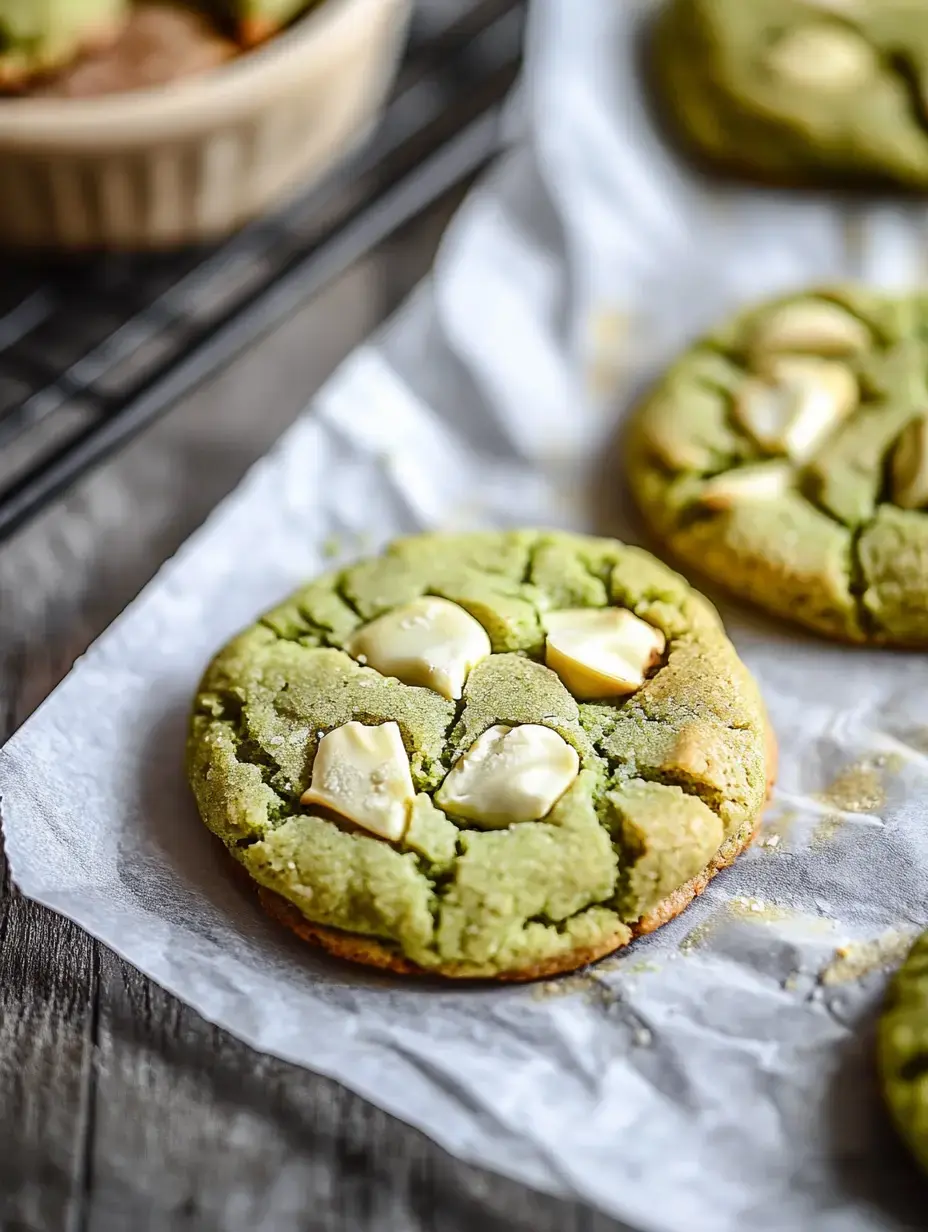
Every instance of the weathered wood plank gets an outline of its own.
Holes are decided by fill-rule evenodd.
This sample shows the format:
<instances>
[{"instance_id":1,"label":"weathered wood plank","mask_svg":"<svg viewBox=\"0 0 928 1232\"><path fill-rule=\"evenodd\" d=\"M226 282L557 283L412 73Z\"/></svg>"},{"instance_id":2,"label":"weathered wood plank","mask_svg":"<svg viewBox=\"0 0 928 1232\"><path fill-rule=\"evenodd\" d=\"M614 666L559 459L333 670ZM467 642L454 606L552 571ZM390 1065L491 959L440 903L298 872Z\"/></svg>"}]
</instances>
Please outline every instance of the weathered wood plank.
<instances>
[{"instance_id":1,"label":"weathered wood plank","mask_svg":"<svg viewBox=\"0 0 928 1232\"><path fill-rule=\"evenodd\" d=\"M331 1082L251 1051L212 1026L106 951L101 954L99 1049L87 1232L115 1232L126 1227L143 1232L162 1232L185 1225L243 1232L259 1227L288 1232L311 1227L338 1232L464 1232L477 1226L514 1232L591 1232L593 1225L582 1210L532 1194L517 1185L456 1163L421 1135Z\"/></svg>"},{"instance_id":2,"label":"weathered wood plank","mask_svg":"<svg viewBox=\"0 0 928 1232\"><path fill-rule=\"evenodd\" d=\"M96 977L94 943L75 926L19 897L12 888L0 837L0 1226L8 1230L76 1227L87 1157ZM0 670L0 695L5 699L3 723L6 734L22 717L25 658L12 655ZM45 667L53 679L61 671L45 656ZM33 676L39 686L49 682L39 670Z\"/></svg>"},{"instance_id":3,"label":"weathered wood plank","mask_svg":"<svg viewBox=\"0 0 928 1232\"><path fill-rule=\"evenodd\" d=\"M93 942L76 927L10 893L5 886L0 904L0 1179L0 1228L9 1229L74 1228L84 1176L88 1118L95 977Z\"/></svg>"}]
</instances>

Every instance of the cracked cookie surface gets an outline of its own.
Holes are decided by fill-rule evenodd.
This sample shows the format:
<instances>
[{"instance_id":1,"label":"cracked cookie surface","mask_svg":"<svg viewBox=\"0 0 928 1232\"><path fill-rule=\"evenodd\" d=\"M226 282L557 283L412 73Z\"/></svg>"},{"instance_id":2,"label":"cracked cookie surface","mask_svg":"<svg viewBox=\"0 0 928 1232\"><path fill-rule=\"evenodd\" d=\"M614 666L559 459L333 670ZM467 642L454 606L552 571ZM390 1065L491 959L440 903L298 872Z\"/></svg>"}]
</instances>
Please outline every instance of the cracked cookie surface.
<instances>
[{"instance_id":1,"label":"cracked cookie surface","mask_svg":"<svg viewBox=\"0 0 928 1232\"><path fill-rule=\"evenodd\" d=\"M668 119L695 154L729 172L792 185L838 182L886 182L917 190L928 186L928 103L923 85L928 74L928 4L920 0L671 0L659 15L655 33L653 62L656 82Z\"/></svg>"},{"instance_id":2,"label":"cracked cookie surface","mask_svg":"<svg viewBox=\"0 0 928 1232\"><path fill-rule=\"evenodd\" d=\"M893 982L879 1027L879 1056L885 1096L898 1128L922 1166L928 1171L928 933L916 943Z\"/></svg>"},{"instance_id":3,"label":"cracked cookie surface","mask_svg":"<svg viewBox=\"0 0 928 1232\"><path fill-rule=\"evenodd\" d=\"M686 567L773 612L840 640L912 647L928 645L928 484L928 432L928 297L889 298L847 288L780 299L745 312L685 352L641 405L633 421L626 456L629 480L646 518Z\"/></svg>"},{"instance_id":4,"label":"cracked cookie surface","mask_svg":"<svg viewBox=\"0 0 928 1232\"><path fill-rule=\"evenodd\" d=\"M569 969L615 949L679 911L751 839L772 773L764 711L755 683L724 634L715 610L680 577L643 551L609 540L544 531L420 536L396 542L380 556L315 580L230 643L210 664L197 695L188 746L188 771L202 817L288 924L329 948L362 962L451 976L521 978ZM496 732L539 732L569 754L566 787L545 814L507 826L445 811L435 801L453 768ZM313 773L320 744L334 733L358 733L357 723L376 728L396 724L412 779L407 829L389 842L303 800L321 799ZM664 649L658 662L649 660L642 684L627 695L579 703L544 661L548 612L624 608L649 627ZM458 699L380 673L345 649L372 643L357 631L390 627L396 621L373 624L387 613L419 612L425 595L459 606L489 635L488 653L471 665ZM524 782L538 784L537 766ZM547 751L540 769L551 774Z\"/></svg>"}]
</instances>

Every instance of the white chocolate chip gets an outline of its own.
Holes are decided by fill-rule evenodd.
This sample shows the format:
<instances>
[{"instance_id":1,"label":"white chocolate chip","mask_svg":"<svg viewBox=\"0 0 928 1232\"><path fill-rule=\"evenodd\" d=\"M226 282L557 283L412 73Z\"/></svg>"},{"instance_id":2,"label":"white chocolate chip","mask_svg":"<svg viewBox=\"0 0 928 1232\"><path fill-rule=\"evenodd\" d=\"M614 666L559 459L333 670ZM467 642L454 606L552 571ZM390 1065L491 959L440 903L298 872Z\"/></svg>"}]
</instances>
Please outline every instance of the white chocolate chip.
<instances>
[{"instance_id":1,"label":"white chocolate chip","mask_svg":"<svg viewBox=\"0 0 928 1232\"><path fill-rule=\"evenodd\" d=\"M735 416L748 433L766 450L787 454L794 462L803 463L810 458L827 435L855 409L859 400L859 390L855 376L844 364L834 361L802 356L774 356L764 365L764 377L749 377L741 385L734 402Z\"/></svg>"},{"instance_id":2,"label":"white chocolate chip","mask_svg":"<svg viewBox=\"0 0 928 1232\"><path fill-rule=\"evenodd\" d=\"M793 476L791 468L785 463L765 463L756 465L745 466L713 477L704 484L699 497L699 503L714 510L725 510L741 504L776 500L786 494L792 485Z\"/></svg>"},{"instance_id":3,"label":"white chocolate chip","mask_svg":"<svg viewBox=\"0 0 928 1232\"><path fill-rule=\"evenodd\" d=\"M449 700L460 699L469 671L492 652L490 641L481 624L458 605L442 598L426 596L394 610L374 620L353 634L346 647L349 654L385 675L395 677L406 684L431 688Z\"/></svg>"},{"instance_id":4,"label":"white chocolate chip","mask_svg":"<svg viewBox=\"0 0 928 1232\"><path fill-rule=\"evenodd\" d=\"M862 85L878 73L879 63L877 53L862 37L851 30L836 24L809 24L791 30L775 43L767 54L767 64L771 71L785 82L797 87L836 92L850 91Z\"/></svg>"},{"instance_id":5,"label":"white chocolate chip","mask_svg":"<svg viewBox=\"0 0 928 1232\"><path fill-rule=\"evenodd\" d=\"M751 346L754 352L794 352L836 357L851 355L865 348L870 340L869 330L862 322L837 305L826 301L805 300L786 304L767 313L759 320L752 331Z\"/></svg>"},{"instance_id":6,"label":"white chocolate chip","mask_svg":"<svg viewBox=\"0 0 928 1232\"><path fill-rule=\"evenodd\" d=\"M647 672L659 659L666 647L663 633L624 608L590 609L565 609L548 613L543 617L546 629L546 662L576 699L583 701L630 694L642 686Z\"/></svg>"},{"instance_id":7,"label":"white chocolate chip","mask_svg":"<svg viewBox=\"0 0 928 1232\"><path fill-rule=\"evenodd\" d=\"M894 503L904 509L914 510L928 507L928 420L922 416L911 422L900 435L893 451L891 465L891 484Z\"/></svg>"},{"instance_id":8,"label":"white chocolate chip","mask_svg":"<svg viewBox=\"0 0 928 1232\"><path fill-rule=\"evenodd\" d=\"M415 794L409 764L398 725L392 721L374 727L352 721L330 732L320 741L313 765L311 787L301 796L301 804L316 804L331 810L373 834L397 842L405 833Z\"/></svg>"},{"instance_id":9,"label":"white chocolate chip","mask_svg":"<svg viewBox=\"0 0 928 1232\"><path fill-rule=\"evenodd\" d=\"M504 828L514 823L534 821L544 817L580 773L578 753L557 733L541 725L527 724L516 727L496 725L484 732L469 750L457 760L434 798L437 805L451 814L474 822L485 828Z\"/></svg>"}]
</instances>

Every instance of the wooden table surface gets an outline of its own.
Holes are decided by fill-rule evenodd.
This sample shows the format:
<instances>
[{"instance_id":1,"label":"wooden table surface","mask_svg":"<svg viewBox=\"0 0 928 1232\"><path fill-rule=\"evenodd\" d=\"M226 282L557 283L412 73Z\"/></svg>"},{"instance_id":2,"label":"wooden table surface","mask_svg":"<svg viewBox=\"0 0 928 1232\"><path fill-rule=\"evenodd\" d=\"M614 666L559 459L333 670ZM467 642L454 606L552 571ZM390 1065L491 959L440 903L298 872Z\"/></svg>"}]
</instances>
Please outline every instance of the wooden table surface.
<instances>
[{"instance_id":1,"label":"wooden table surface","mask_svg":"<svg viewBox=\"0 0 928 1232\"><path fill-rule=\"evenodd\" d=\"M0 867L0 1232L136 1232L187 1227L233 1231L319 1229L325 1232L606 1232L618 1225L585 1209L539 1196L514 1183L457 1163L426 1138L334 1083L252 1051L178 1002L69 922L17 896L4 861ZM419 222L336 284L0 550L0 694L4 738L24 721L84 651L290 422L330 371L428 267L448 206Z\"/></svg>"}]
</instances>

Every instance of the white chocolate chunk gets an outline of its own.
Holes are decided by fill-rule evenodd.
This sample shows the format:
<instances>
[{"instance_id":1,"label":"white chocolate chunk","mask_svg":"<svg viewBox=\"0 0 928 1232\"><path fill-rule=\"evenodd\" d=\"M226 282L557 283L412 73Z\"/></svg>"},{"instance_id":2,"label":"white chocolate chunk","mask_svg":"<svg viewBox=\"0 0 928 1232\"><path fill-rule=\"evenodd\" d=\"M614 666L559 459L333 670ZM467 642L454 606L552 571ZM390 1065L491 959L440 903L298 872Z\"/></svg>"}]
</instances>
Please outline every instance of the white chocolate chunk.
<instances>
[{"instance_id":1,"label":"white chocolate chunk","mask_svg":"<svg viewBox=\"0 0 928 1232\"><path fill-rule=\"evenodd\" d=\"M851 355L865 348L870 340L869 330L862 322L837 305L826 301L807 301L786 304L766 314L756 323L752 334L751 345L754 352L794 352L836 357Z\"/></svg>"},{"instance_id":2,"label":"white chocolate chunk","mask_svg":"<svg viewBox=\"0 0 928 1232\"><path fill-rule=\"evenodd\" d=\"M579 772L578 753L557 733L542 725L526 724L515 728L498 724L484 732L469 750L456 761L434 798L437 805L452 815L474 822L484 828L504 828L514 823L534 821L544 817L573 782Z\"/></svg>"},{"instance_id":3,"label":"white chocolate chunk","mask_svg":"<svg viewBox=\"0 0 928 1232\"><path fill-rule=\"evenodd\" d=\"M491 654L491 642L481 624L460 606L442 598L426 596L396 609L365 625L352 636L346 646L348 653L384 675L395 677L409 685L429 687L451 701L461 698L467 676L476 664Z\"/></svg>"},{"instance_id":4,"label":"white chocolate chunk","mask_svg":"<svg viewBox=\"0 0 928 1232\"><path fill-rule=\"evenodd\" d=\"M351 721L325 735L320 741L313 765L311 785L301 798L301 804L321 805L381 838L396 842L404 836L415 794L408 760L398 725L392 721L374 727Z\"/></svg>"},{"instance_id":5,"label":"white chocolate chunk","mask_svg":"<svg viewBox=\"0 0 928 1232\"><path fill-rule=\"evenodd\" d=\"M626 609L618 608L593 609L587 608L556 611L545 614L546 640L545 661L577 700L584 701L630 694L642 686L647 672L663 654L666 642L662 633Z\"/></svg>"},{"instance_id":6,"label":"white chocolate chunk","mask_svg":"<svg viewBox=\"0 0 928 1232\"><path fill-rule=\"evenodd\" d=\"M699 496L699 503L713 510L725 510L740 504L775 500L785 495L792 485L793 472L787 463L764 463L756 465L745 466L716 476L706 481Z\"/></svg>"},{"instance_id":7,"label":"white chocolate chunk","mask_svg":"<svg viewBox=\"0 0 928 1232\"><path fill-rule=\"evenodd\" d=\"M791 30L775 43L767 54L767 64L773 73L791 85L817 90L841 92L854 90L876 75L879 69L879 59L873 47L853 31L836 24L809 24Z\"/></svg>"},{"instance_id":8,"label":"white chocolate chunk","mask_svg":"<svg viewBox=\"0 0 928 1232\"><path fill-rule=\"evenodd\" d=\"M928 507L928 419L920 417L910 423L901 434L893 451L891 466L891 484L894 503L904 509L914 510Z\"/></svg>"},{"instance_id":9,"label":"white chocolate chunk","mask_svg":"<svg viewBox=\"0 0 928 1232\"><path fill-rule=\"evenodd\" d=\"M744 381L737 394L734 406L735 416L748 433L766 450L786 454L795 462L802 463L810 458L827 435L855 409L859 400L859 390L855 376L844 364L834 361L802 356L775 356L765 363L765 378L750 377Z\"/></svg>"}]
</instances>

